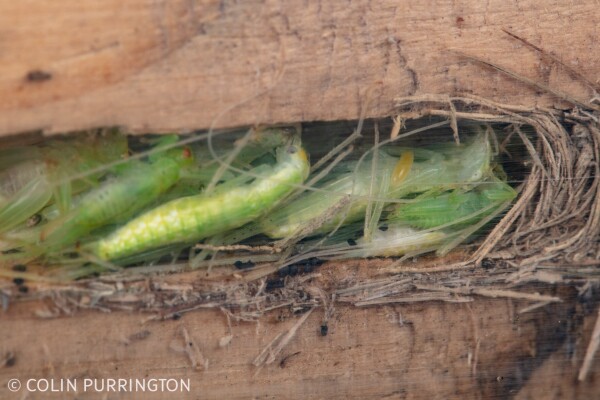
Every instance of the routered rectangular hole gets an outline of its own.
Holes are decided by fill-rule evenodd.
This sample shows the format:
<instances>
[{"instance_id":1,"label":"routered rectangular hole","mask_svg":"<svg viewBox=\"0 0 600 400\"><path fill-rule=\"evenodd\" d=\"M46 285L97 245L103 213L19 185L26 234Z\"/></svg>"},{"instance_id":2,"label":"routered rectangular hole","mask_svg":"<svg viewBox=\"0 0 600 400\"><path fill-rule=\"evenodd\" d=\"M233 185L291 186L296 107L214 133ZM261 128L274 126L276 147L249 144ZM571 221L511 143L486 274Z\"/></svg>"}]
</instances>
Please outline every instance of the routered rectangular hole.
<instances>
[{"instance_id":1,"label":"routered rectangular hole","mask_svg":"<svg viewBox=\"0 0 600 400\"><path fill-rule=\"evenodd\" d=\"M423 255L428 258L445 255L459 246L468 255L514 202L531 164L522 136L536 144L533 130L522 126L518 135L510 124L460 123L457 136L447 119L424 118L403 123L390 118L375 120L319 122L288 126L251 128L180 135L147 135L126 137L117 128L27 143L7 143L3 148L1 224L2 275L9 277L26 274L30 278L71 280L130 268L130 272L156 270L185 270L225 265L248 271L267 264L267 271L313 268L328 260L360 258L391 258L399 263ZM27 271L15 270L14 265L27 266Z\"/></svg>"}]
</instances>

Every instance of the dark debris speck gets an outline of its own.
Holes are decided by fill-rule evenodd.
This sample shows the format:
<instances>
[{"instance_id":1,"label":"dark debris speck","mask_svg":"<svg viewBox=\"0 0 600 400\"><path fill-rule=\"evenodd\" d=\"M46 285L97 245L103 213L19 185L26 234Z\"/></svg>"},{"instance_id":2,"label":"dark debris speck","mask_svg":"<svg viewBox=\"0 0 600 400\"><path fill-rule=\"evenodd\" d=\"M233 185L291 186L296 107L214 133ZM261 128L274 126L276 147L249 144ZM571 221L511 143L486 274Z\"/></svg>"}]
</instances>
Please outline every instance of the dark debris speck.
<instances>
[{"instance_id":1,"label":"dark debris speck","mask_svg":"<svg viewBox=\"0 0 600 400\"><path fill-rule=\"evenodd\" d=\"M283 278L279 278L275 279L271 279L267 280L265 291L271 291L275 289L283 288L285 286L285 282Z\"/></svg>"},{"instance_id":2,"label":"dark debris speck","mask_svg":"<svg viewBox=\"0 0 600 400\"><path fill-rule=\"evenodd\" d=\"M312 257L305 260L284 267L278 270L278 274L280 277L289 276L294 276L300 273L309 273L313 272L316 268L320 267L325 261L317 257Z\"/></svg>"},{"instance_id":3,"label":"dark debris speck","mask_svg":"<svg viewBox=\"0 0 600 400\"><path fill-rule=\"evenodd\" d=\"M239 260L235 262L234 265L237 269L246 269L253 268L255 265L256 264L250 261L246 262L239 261Z\"/></svg>"},{"instance_id":4,"label":"dark debris speck","mask_svg":"<svg viewBox=\"0 0 600 400\"><path fill-rule=\"evenodd\" d=\"M17 264L12 267L13 272L14 271L19 272L24 272L28 269L27 268L25 265L21 264Z\"/></svg>"},{"instance_id":5,"label":"dark debris speck","mask_svg":"<svg viewBox=\"0 0 600 400\"><path fill-rule=\"evenodd\" d=\"M13 353L9 352L6 356L5 361L4 363L5 367L13 367L16 363L17 360L15 355Z\"/></svg>"},{"instance_id":6,"label":"dark debris speck","mask_svg":"<svg viewBox=\"0 0 600 400\"><path fill-rule=\"evenodd\" d=\"M29 82L42 82L47 81L52 79L53 75L49 72L37 69L33 70L30 70L26 75L26 80Z\"/></svg>"},{"instance_id":7,"label":"dark debris speck","mask_svg":"<svg viewBox=\"0 0 600 400\"><path fill-rule=\"evenodd\" d=\"M494 268L496 264L495 263L494 261L488 258L484 258L481 263L482 268L486 269L487 270Z\"/></svg>"},{"instance_id":8,"label":"dark debris speck","mask_svg":"<svg viewBox=\"0 0 600 400\"><path fill-rule=\"evenodd\" d=\"M323 323L320 327L320 332L321 336L327 336L328 332L328 325L325 323Z\"/></svg>"},{"instance_id":9,"label":"dark debris speck","mask_svg":"<svg viewBox=\"0 0 600 400\"><path fill-rule=\"evenodd\" d=\"M18 286L20 286L24 284L25 280L22 278L14 278L13 281L14 284Z\"/></svg>"}]
</instances>

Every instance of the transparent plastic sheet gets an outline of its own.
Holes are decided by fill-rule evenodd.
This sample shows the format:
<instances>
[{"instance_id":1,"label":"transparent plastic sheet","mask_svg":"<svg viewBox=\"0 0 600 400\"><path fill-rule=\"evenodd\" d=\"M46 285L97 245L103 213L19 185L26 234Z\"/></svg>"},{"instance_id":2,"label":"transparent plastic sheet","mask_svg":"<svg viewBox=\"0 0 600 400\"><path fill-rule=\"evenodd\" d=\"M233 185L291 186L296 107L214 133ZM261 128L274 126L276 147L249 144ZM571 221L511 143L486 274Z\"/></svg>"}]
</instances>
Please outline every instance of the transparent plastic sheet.
<instances>
[{"instance_id":1,"label":"transparent plastic sheet","mask_svg":"<svg viewBox=\"0 0 600 400\"><path fill-rule=\"evenodd\" d=\"M304 133L301 145L299 128L249 130L215 135L207 144L208 134L193 134L185 137L165 136L161 138L145 137L130 139L129 156L123 150L103 169L91 164L91 170L72 175L64 172L48 184L46 204L22 213L20 226L9 228L3 236L4 265L29 263L50 271L57 270L56 279L73 279L102 269L115 270L128 266L189 261L189 268L227 264L232 256L246 257L255 265L261 258L253 253L281 253L277 264L282 267L316 257L355 258L374 256L413 256L436 249L441 256L477 232L479 237L488 231L490 224L516 197L502 168L496 134L492 126L464 125L463 144L456 143L443 127L448 124L441 120L433 124L439 131L429 131L426 125L392 139L380 138L379 129L394 129L387 121L370 121L357 140L342 147L349 134L330 134L336 124L321 124L322 134ZM66 187L71 192L72 182L85 181L89 175L101 179L81 194L74 193L67 211L60 206L55 188ZM309 178L304 171L295 179L296 169L309 166L303 147L313 156L313 170ZM290 148L297 167L287 168L284 159ZM114 245L129 240L135 248L115 251ZM407 241L412 244L392 246L383 244L388 240ZM425 132L429 137L416 141L410 139L419 132ZM253 196L265 203L247 206ZM291 131L297 143L291 147L287 137ZM408 220L397 211L411 209ZM191 228L174 234L192 219ZM426 207L440 208L436 218ZM43 156L32 156L33 162L44 161ZM60 146L56 140L49 140L50 146ZM212 210L207 217L202 217L203 210ZM157 215L157 222L149 222L151 215ZM146 233L157 223L156 232ZM21 166L27 166L30 161L26 157ZM8 170L6 176L7 183L12 177ZM39 147L30 147L33 154Z\"/></svg>"}]
</instances>

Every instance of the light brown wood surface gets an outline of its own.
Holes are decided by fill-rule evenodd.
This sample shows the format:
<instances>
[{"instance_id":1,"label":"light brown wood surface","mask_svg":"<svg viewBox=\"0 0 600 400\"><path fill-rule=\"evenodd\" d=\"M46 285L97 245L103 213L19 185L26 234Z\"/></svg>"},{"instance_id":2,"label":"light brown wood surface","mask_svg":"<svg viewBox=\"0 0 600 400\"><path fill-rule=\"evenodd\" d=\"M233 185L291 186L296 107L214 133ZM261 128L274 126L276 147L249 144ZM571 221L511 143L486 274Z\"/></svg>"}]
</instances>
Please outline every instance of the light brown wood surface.
<instances>
[{"instance_id":1,"label":"light brown wood surface","mask_svg":"<svg viewBox=\"0 0 600 400\"><path fill-rule=\"evenodd\" d=\"M586 101L593 94L559 67L543 61L540 55L502 32L503 27L538 45L597 83L600 78L600 50L597 39L600 16L597 3L590 1L380 1L182 1L0 0L0 135L36 130L58 132L119 124L139 133L267 123L357 118L366 101L371 100L368 116L390 116L394 96L466 91L510 104L564 106L555 99L457 56L454 50L486 59ZM0 368L0 398L48 398L48 393L10 393L5 385L10 378L142 377L190 377L193 391L182 398L493 398L591 398L598 390L598 362L586 383L574 382L594 320L575 323L574 302L550 306L517 318L515 310L526 305L503 300L480 299L470 304L427 303L362 309L340 306L329 323L329 334L324 337L318 333L324 311L316 309L275 362L258 371L250 362L268 342L299 318L276 322L278 314L268 314L258 323L233 323L231 344L221 348L218 341L230 333L223 313L204 310L184 315L179 321L145 322L147 314L122 312L106 313L81 311L70 317L39 319L34 313L43 306L37 302L12 305L7 311L0 311L0 358L13 353L10 364ZM186 328L209 362L208 370L195 371L185 355L174 350L170 342L181 343L181 326ZM162 393L107 396L104 392L95 398L171 398ZM73 393L55 394L55 398L94 398Z\"/></svg>"},{"instance_id":2,"label":"light brown wood surface","mask_svg":"<svg viewBox=\"0 0 600 400\"><path fill-rule=\"evenodd\" d=\"M281 313L269 313L258 323L233 323L230 332L225 317L221 312L207 310L188 313L178 320L147 322L148 314L118 312L114 313L80 312L74 316L42 320L33 315L44 306L38 303L19 304L0 315L0 351L13 353L13 366L0 368L0 397L4 399L88 398L159 399L347 399L383 398L387 399L510 398L518 394L522 398L588 398L598 391L598 371L595 367L587 382L577 383L575 378L593 322L593 317L583 327L574 325L571 305L562 304L519 315L520 302L478 299L475 303L461 304L428 303L367 308L338 307L328 323L329 331L326 337L319 334L324 311L316 309L272 364L259 368L253 366L252 361L269 341L292 326L300 316L280 321ZM6 384L11 378L26 379L143 378L190 378L192 391L182 393L33 393L22 390L17 395L8 391ZM175 350L183 345L183 326L208 362L206 370L194 369L186 355ZM225 346L219 346L220 340L231 333L233 339Z\"/></svg>"},{"instance_id":3,"label":"light brown wood surface","mask_svg":"<svg viewBox=\"0 0 600 400\"><path fill-rule=\"evenodd\" d=\"M558 57L564 63L597 82L600 77L600 50L597 39L600 14L594 1L526 0L508 1L432 1L414 2L394 0L325 1L132 0L128 1L56 0L1 1L0 11L0 135L38 129L55 132L110 125L122 125L136 131L151 132L265 123L358 118L362 105L371 99L368 116L389 116L393 97L413 94L470 92L507 103L557 105L555 99L457 56L453 51L476 55L586 101L593 95L587 88L575 82L562 68L543 61L539 54L501 31L506 28Z\"/></svg>"},{"instance_id":4,"label":"light brown wood surface","mask_svg":"<svg viewBox=\"0 0 600 400\"><path fill-rule=\"evenodd\" d=\"M204 304L209 300L180 305L175 294L182 290L218 287L233 278L225 278L232 270L223 266L212 271L197 271L135 280L125 285L112 301L100 301L96 310L76 309L78 290L73 286L71 301L42 285L28 284L32 293L43 299L22 301L17 296L6 311L0 312L0 398L17 398L6 389L10 379L56 379L163 378L190 379L192 391L174 394L163 392L128 393L53 393L54 398L193 399L319 399L323 398L352 399L386 398L390 399L507 398L561 399L566 392L569 398L587 399L600 390L598 376L600 365L596 359L585 382L575 381L597 315L593 297L578 298L575 288L562 287L551 289L543 285L520 286L520 291L551 294L563 300L528 312L522 311L534 303L524 300L472 296L474 301L464 303L418 302L418 294L404 297L414 302L364 307L353 306L340 300L332 309L316 307L281 352L275 355L273 362L257 367L253 363L262 350L276 337L289 331L305 314L294 311L294 305L280 307L264 314L255 322L239 322L217 309L198 308L174 318L172 312ZM297 276L310 284L307 288L288 285L306 293L328 293L339 283L353 286L367 276L377 282L378 269L372 260L359 263L328 264L321 267L316 274ZM17 395L32 399L53 398L46 393L34 393L21 390ZM193 352L193 360L181 351L185 342L193 343L200 353ZM242 310L234 308L233 315L251 317L253 308ZM157 307L163 294L172 306ZM109 308L147 311L100 312ZM202 358L207 361L207 368L194 368L192 360L203 366ZM325 320L329 332L322 336L321 327ZM97 283L106 292L112 284ZM153 293L142 291L143 287L154 287ZM245 295L228 291L233 298ZM433 293L421 293L431 299ZM184 340L183 329L190 337Z\"/></svg>"}]
</instances>

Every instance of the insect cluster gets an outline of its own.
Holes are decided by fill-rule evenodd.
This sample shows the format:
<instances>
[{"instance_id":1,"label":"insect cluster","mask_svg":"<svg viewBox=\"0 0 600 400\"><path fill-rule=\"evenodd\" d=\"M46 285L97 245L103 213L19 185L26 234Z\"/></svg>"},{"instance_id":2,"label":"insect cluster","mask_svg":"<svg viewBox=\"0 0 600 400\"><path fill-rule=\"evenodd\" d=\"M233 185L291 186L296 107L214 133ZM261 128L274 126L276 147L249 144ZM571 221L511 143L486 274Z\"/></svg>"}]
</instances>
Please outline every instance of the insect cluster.
<instances>
[{"instance_id":1,"label":"insect cluster","mask_svg":"<svg viewBox=\"0 0 600 400\"><path fill-rule=\"evenodd\" d=\"M131 265L144 265L183 256L189 268L212 263L250 265L267 261L286 266L303 260L379 256L410 256L433 251L444 254L469 238L505 210L516 195L494 160L489 134L481 130L462 144L452 143L426 147L404 147L378 140L352 160L345 157L356 151L348 142L337 146L311 165L301 140L299 127L275 127L249 130L221 143L215 133L193 135L183 138L173 135L131 140L116 130L70 138L50 139L40 144L0 149L0 275L11 276L14 264L37 266L41 274L70 279Z\"/></svg>"}]
</instances>

